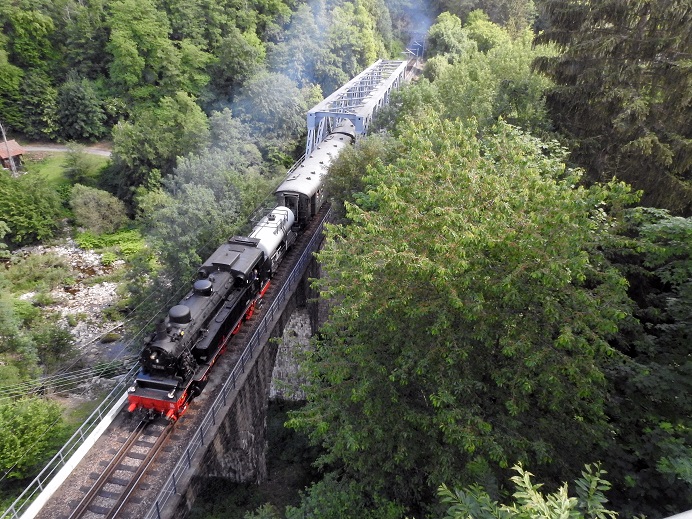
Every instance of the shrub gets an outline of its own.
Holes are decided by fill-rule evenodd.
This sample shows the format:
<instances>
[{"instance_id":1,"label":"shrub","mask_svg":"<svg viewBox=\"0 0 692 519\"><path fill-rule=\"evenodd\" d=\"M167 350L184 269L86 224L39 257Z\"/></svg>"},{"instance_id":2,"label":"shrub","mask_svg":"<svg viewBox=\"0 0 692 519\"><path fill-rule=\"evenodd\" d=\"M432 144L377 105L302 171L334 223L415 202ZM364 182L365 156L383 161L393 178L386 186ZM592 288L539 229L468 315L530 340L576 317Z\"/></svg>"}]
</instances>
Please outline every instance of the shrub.
<instances>
[{"instance_id":1,"label":"shrub","mask_svg":"<svg viewBox=\"0 0 692 519\"><path fill-rule=\"evenodd\" d=\"M73 278L73 273L67 260L57 254L47 253L43 254L33 254L24 258L13 259L4 275L11 284L13 292L18 293L25 291L37 291L54 288Z\"/></svg>"},{"instance_id":2,"label":"shrub","mask_svg":"<svg viewBox=\"0 0 692 519\"><path fill-rule=\"evenodd\" d=\"M105 191L77 184L73 188L70 203L76 223L97 234L112 233L122 226L127 220L125 205L111 194Z\"/></svg>"}]
</instances>

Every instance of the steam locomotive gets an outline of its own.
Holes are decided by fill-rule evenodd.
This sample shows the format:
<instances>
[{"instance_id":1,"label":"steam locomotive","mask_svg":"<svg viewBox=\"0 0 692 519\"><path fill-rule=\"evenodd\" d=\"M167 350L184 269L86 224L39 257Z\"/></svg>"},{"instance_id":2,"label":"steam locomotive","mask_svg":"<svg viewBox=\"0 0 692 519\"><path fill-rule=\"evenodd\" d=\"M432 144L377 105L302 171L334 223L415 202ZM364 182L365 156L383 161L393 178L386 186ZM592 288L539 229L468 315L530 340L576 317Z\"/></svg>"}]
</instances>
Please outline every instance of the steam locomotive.
<instances>
[{"instance_id":1,"label":"steam locomotive","mask_svg":"<svg viewBox=\"0 0 692 519\"><path fill-rule=\"evenodd\" d=\"M186 296L170 309L153 334L145 341L139 357L140 369L128 393L128 412L143 411L153 415L160 414L175 422L184 412L193 398L203 391L214 365L244 321L250 319L260 304L282 259L300 234L326 201L324 178L331 163L355 138L355 128L350 121L342 121L309 156L296 163L275 192L277 206L261 219L248 236L235 236L220 246L198 269L198 276Z\"/></svg>"}]
</instances>

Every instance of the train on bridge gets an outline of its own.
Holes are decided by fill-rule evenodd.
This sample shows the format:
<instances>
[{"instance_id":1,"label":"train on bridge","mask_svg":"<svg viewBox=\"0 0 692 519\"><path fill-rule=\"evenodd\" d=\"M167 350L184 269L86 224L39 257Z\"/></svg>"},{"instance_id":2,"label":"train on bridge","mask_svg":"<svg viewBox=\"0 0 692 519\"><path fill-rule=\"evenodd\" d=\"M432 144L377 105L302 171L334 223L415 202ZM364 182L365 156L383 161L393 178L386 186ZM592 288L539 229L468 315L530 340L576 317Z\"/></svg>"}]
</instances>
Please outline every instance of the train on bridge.
<instances>
[{"instance_id":1,"label":"train on bridge","mask_svg":"<svg viewBox=\"0 0 692 519\"><path fill-rule=\"evenodd\" d=\"M164 416L172 421L178 420L193 399L203 391L214 365L230 340L261 303L280 262L298 236L318 212L327 199L324 182L328 168L344 148L355 141L356 131L352 121L342 120L317 147L290 169L285 179L275 192L278 205L256 224L249 236L236 236L220 246L198 269L198 276L189 292L172 308L144 344L139 357L140 369L128 393L128 411Z\"/></svg>"}]
</instances>

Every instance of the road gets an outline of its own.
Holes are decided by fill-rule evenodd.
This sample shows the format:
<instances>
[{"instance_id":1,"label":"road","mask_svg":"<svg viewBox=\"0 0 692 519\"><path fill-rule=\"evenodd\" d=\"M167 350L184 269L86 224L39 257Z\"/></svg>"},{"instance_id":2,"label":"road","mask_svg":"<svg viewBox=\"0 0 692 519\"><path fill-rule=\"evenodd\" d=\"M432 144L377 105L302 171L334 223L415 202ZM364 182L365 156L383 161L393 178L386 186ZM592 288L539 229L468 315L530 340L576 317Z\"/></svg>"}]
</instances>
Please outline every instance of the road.
<instances>
[{"instance_id":1,"label":"road","mask_svg":"<svg viewBox=\"0 0 692 519\"><path fill-rule=\"evenodd\" d=\"M66 146L54 144L42 144L38 145L21 145L25 152L65 152L69 151L68 147ZM91 146L84 146L84 152L86 153L109 157L112 152L101 145L93 145Z\"/></svg>"}]
</instances>

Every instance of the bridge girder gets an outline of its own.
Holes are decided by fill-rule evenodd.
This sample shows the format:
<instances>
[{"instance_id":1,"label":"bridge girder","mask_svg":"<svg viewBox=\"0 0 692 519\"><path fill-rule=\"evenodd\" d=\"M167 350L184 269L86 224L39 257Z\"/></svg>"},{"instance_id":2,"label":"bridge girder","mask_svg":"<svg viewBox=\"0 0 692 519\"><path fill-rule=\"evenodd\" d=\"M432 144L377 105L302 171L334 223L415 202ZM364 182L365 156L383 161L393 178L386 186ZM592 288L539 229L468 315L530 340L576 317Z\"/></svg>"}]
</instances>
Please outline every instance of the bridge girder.
<instances>
[{"instance_id":1,"label":"bridge girder","mask_svg":"<svg viewBox=\"0 0 692 519\"><path fill-rule=\"evenodd\" d=\"M407 61L393 60L378 60L372 65L310 110L307 115L307 123L308 133L306 151L308 155L329 133L341 120L348 119L354 124L356 130L357 138L366 134L374 116L378 110L388 103L392 90L399 88L405 78Z\"/></svg>"}]
</instances>

